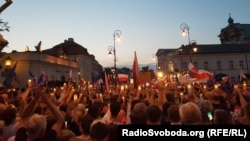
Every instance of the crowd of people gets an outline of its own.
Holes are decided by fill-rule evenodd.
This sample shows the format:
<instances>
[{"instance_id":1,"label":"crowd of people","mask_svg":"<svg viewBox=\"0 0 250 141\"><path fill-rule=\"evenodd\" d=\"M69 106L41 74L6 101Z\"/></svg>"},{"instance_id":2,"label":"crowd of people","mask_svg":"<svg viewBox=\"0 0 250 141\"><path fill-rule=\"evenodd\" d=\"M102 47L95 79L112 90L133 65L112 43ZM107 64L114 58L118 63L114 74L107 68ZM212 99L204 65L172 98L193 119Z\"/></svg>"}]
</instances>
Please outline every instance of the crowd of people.
<instances>
[{"instance_id":1,"label":"crowd of people","mask_svg":"<svg viewBox=\"0 0 250 141\"><path fill-rule=\"evenodd\" d=\"M218 85L210 85L195 83L181 84L174 82L167 82L160 80L157 85L141 85L135 86L134 84L112 85L102 93L101 89L105 86L98 83L89 85L73 85L70 83L66 83L62 86L55 87L51 87L43 85L37 86L29 86L23 89L13 88L9 89L2 87L0 91L0 141L73 141L81 141L85 140L100 141L116 141L118 136L117 129L119 125L159 125L163 126L186 125L250 125L250 103L249 99L250 91L247 86L240 84L229 85L233 92L229 93L223 89L226 83L222 82Z\"/></svg>"}]
</instances>

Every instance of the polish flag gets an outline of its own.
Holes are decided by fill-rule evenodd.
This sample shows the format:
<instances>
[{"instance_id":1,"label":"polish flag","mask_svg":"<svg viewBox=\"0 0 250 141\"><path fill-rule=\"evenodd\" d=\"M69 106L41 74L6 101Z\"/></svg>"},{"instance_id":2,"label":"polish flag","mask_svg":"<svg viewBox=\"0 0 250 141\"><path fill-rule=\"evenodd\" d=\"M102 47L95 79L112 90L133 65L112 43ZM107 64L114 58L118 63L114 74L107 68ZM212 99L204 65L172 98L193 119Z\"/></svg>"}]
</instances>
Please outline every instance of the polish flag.
<instances>
[{"instance_id":1,"label":"polish flag","mask_svg":"<svg viewBox=\"0 0 250 141\"><path fill-rule=\"evenodd\" d=\"M241 68L240 66L240 81L243 81L244 79L248 79L247 78L242 69Z\"/></svg>"},{"instance_id":2,"label":"polish flag","mask_svg":"<svg viewBox=\"0 0 250 141\"><path fill-rule=\"evenodd\" d=\"M205 79L214 78L214 74L208 71L204 70L198 70L191 62L188 67L189 72L191 77L194 78L196 78L196 80L199 80L197 81Z\"/></svg>"},{"instance_id":3,"label":"polish flag","mask_svg":"<svg viewBox=\"0 0 250 141\"><path fill-rule=\"evenodd\" d=\"M119 83L120 82L127 82L128 80L128 75L126 74L118 74Z\"/></svg>"}]
</instances>

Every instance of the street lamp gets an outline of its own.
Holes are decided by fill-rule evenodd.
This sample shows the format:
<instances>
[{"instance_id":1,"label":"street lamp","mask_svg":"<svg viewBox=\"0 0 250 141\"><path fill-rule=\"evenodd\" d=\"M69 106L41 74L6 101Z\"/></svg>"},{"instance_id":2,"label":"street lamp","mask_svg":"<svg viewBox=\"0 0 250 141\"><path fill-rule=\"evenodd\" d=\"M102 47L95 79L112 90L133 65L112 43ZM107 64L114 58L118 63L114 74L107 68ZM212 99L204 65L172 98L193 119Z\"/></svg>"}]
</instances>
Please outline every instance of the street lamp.
<instances>
[{"instance_id":1,"label":"street lamp","mask_svg":"<svg viewBox=\"0 0 250 141\"><path fill-rule=\"evenodd\" d=\"M115 49L116 45L115 47L116 40L119 42L121 38L121 31L119 30L115 30L113 36L114 41L114 45L113 46L109 46L108 49L110 57L111 56L113 51L114 59L114 71L115 85L116 83L117 76L116 67L117 60L116 53L116 47Z\"/></svg>"},{"instance_id":2,"label":"street lamp","mask_svg":"<svg viewBox=\"0 0 250 141\"><path fill-rule=\"evenodd\" d=\"M185 36L187 31L188 38L189 48L189 52L190 62L192 62L191 52L192 48L191 50L191 44L189 31L190 27L185 23L182 23L180 26L181 31L182 29L182 35Z\"/></svg>"},{"instance_id":3,"label":"street lamp","mask_svg":"<svg viewBox=\"0 0 250 141\"><path fill-rule=\"evenodd\" d=\"M10 58L9 56L5 58L5 65L7 69L10 69L12 62L12 58Z\"/></svg>"}]
</instances>

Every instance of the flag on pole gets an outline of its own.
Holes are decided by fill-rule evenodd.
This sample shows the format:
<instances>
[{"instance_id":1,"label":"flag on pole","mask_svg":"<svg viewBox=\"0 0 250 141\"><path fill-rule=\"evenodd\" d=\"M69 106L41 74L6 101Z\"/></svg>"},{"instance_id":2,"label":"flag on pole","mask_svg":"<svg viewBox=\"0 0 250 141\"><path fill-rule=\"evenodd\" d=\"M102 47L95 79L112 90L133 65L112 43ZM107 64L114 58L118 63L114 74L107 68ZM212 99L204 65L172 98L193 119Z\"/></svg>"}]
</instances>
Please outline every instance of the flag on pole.
<instances>
[{"instance_id":1,"label":"flag on pole","mask_svg":"<svg viewBox=\"0 0 250 141\"><path fill-rule=\"evenodd\" d=\"M14 80L16 73L15 75L15 70L17 65L17 61L14 66L12 68L7 76L3 82L3 85L8 88L10 88L12 84L13 78Z\"/></svg>"},{"instance_id":2,"label":"flag on pole","mask_svg":"<svg viewBox=\"0 0 250 141\"><path fill-rule=\"evenodd\" d=\"M45 73L43 72L42 72L39 77L37 81L37 85L45 85L46 80L47 82L47 77Z\"/></svg>"},{"instance_id":3,"label":"flag on pole","mask_svg":"<svg viewBox=\"0 0 250 141\"><path fill-rule=\"evenodd\" d=\"M207 79L214 78L214 74L208 71L204 70L199 70L190 62L189 66L188 67L189 73L192 78L196 78L196 80L199 80L197 81Z\"/></svg>"},{"instance_id":4,"label":"flag on pole","mask_svg":"<svg viewBox=\"0 0 250 141\"><path fill-rule=\"evenodd\" d=\"M107 75L105 71L105 83L106 91L108 94L110 90L109 89L109 85Z\"/></svg>"},{"instance_id":5,"label":"flag on pole","mask_svg":"<svg viewBox=\"0 0 250 141\"><path fill-rule=\"evenodd\" d=\"M126 74L118 74L118 78L119 82L127 82L128 80L128 75Z\"/></svg>"},{"instance_id":6,"label":"flag on pole","mask_svg":"<svg viewBox=\"0 0 250 141\"><path fill-rule=\"evenodd\" d=\"M136 89L137 87L140 83L139 74L139 69L137 57L136 52L135 50L134 54L133 69L134 81L134 85Z\"/></svg>"},{"instance_id":7,"label":"flag on pole","mask_svg":"<svg viewBox=\"0 0 250 141\"><path fill-rule=\"evenodd\" d=\"M30 77L32 78L32 85L37 86L37 82L36 77L29 69L29 73L28 71Z\"/></svg>"},{"instance_id":8,"label":"flag on pole","mask_svg":"<svg viewBox=\"0 0 250 141\"><path fill-rule=\"evenodd\" d=\"M188 70L189 70L190 77L195 78L198 73L198 69L190 62L188 66Z\"/></svg>"},{"instance_id":9,"label":"flag on pole","mask_svg":"<svg viewBox=\"0 0 250 141\"><path fill-rule=\"evenodd\" d=\"M239 68L240 70L240 81L243 81L244 79L248 79L247 78L243 71L241 67Z\"/></svg>"},{"instance_id":10,"label":"flag on pole","mask_svg":"<svg viewBox=\"0 0 250 141\"><path fill-rule=\"evenodd\" d=\"M71 82L72 80L72 69L70 69L68 75L68 82Z\"/></svg>"}]
</instances>

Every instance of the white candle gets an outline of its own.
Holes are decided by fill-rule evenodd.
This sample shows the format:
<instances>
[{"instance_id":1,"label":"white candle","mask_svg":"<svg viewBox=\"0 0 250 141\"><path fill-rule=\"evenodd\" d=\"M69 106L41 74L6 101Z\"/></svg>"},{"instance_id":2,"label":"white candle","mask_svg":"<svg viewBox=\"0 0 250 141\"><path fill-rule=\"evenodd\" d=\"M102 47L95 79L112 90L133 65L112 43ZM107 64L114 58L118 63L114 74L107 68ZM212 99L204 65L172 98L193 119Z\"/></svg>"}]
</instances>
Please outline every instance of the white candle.
<instances>
[{"instance_id":1,"label":"white candle","mask_svg":"<svg viewBox=\"0 0 250 141\"><path fill-rule=\"evenodd\" d=\"M31 81L31 79L28 79L28 86L31 87L32 86Z\"/></svg>"},{"instance_id":2,"label":"white candle","mask_svg":"<svg viewBox=\"0 0 250 141\"><path fill-rule=\"evenodd\" d=\"M78 99L78 95L76 94L74 94L73 99L75 101L79 100Z\"/></svg>"},{"instance_id":3,"label":"white candle","mask_svg":"<svg viewBox=\"0 0 250 141\"><path fill-rule=\"evenodd\" d=\"M245 81L243 84L243 89L246 90L247 86Z\"/></svg>"},{"instance_id":4,"label":"white candle","mask_svg":"<svg viewBox=\"0 0 250 141\"><path fill-rule=\"evenodd\" d=\"M191 94L191 88L192 88L191 84L188 84L187 86L188 90L188 94Z\"/></svg>"}]
</instances>

